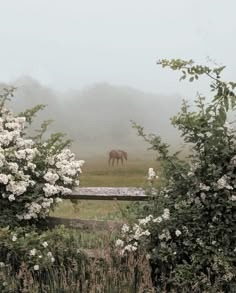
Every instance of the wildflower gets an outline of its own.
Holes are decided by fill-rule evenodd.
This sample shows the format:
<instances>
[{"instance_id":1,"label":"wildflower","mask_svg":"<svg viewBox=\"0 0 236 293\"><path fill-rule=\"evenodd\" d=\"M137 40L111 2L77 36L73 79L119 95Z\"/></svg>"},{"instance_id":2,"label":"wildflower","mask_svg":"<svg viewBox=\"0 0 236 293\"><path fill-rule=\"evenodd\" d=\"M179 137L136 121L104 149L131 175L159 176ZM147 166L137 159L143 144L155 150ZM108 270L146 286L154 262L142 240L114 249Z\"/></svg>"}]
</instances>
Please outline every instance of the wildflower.
<instances>
[{"instance_id":1,"label":"wildflower","mask_svg":"<svg viewBox=\"0 0 236 293\"><path fill-rule=\"evenodd\" d=\"M139 220L139 224L141 225L145 225L152 220L153 216L151 215L147 216L146 218L142 219Z\"/></svg>"},{"instance_id":2,"label":"wildflower","mask_svg":"<svg viewBox=\"0 0 236 293\"><path fill-rule=\"evenodd\" d=\"M203 192L201 192L200 196L203 201L205 201L206 197L206 194Z\"/></svg>"},{"instance_id":3,"label":"wildflower","mask_svg":"<svg viewBox=\"0 0 236 293\"><path fill-rule=\"evenodd\" d=\"M39 265L34 265L34 269L35 271L39 270Z\"/></svg>"},{"instance_id":4,"label":"wildflower","mask_svg":"<svg viewBox=\"0 0 236 293\"><path fill-rule=\"evenodd\" d=\"M164 220L168 220L170 218L170 214L169 209L165 208L167 209L164 209L164 213L163 213L162 217Z\"/></svg>"},{"instance_id":5,"label":"wildflower","mask_svg":"<svg viewBox=\"0 0 236 293\"><path fill-rule=\"evenodd\" d=\"M200 190L207 191L209 191L210 190L210 186L208 186L202 183L200 183L200 187L199 185Z\"/></svg>"},{"instance_id":6,"label":"wildflower","mask_svg":"<svg viewBox=\"0 0 236 293\"><path fill-rule=\"evenodd\" d=\"M55 262L55 258L53 257L51 257L51 262L54 263Z\"/></svg>"},{"instance_id":7,"label":"wildflower","mask_svg":"<svg viewBox=\"0 0 236 293\"><path fill-rule=\"evenodd\" d=\"M233 189L233 187L228 184L227 180L227 176L225 175L221 177L217 182L217 187L218 189L222 189L225 188L231 190L229 189Z\"/></svg>"},{"instance_id":8,"label":"wildflower","mask_svg":"<svg viewBox=\"0 0 236 293\"><path fill-rule=\"evenodd\" d=\"M118 246L123 247L124 243L124 241L120 239L116 240L115 246Z\"/></svg>"},{"instance_id":9,"label":"wildflower","mask_svg":"<svg viewBox=\"0 0 236 293\"><path fill-rule=\"evenodd\" d=\"M152 220L154 221L152 222L157 223L155 222L160 223L162 222L162 217L158 217Z\"/></svg>"},{"instance_id":10,"label":"wildflower","mask_svg":"<svg viewBox=\"0 0 236 293\"><path fill-rule=\"evenodd\" d=\"M176 236L178 237L183 233L181 231L177 229L175 232Z\"/></svg>"},{"instance_id":11,"label":"wildflower","mask_svg":"<svg viewBox=\"0 0 236 293\"><path fill-rule=\"evenodd\" d=\"M123 252L127 251L131 252L132 251L136 251L137 249L137 247L132 245L133 244L129 244L125 246L123 250Z\"/></svg>"},{"instance_id":12,"label":"wildflower","mask_svg":"<svg viewBox=\"0 0 236 293\"><path fill-rule=\"evenodd\" d=\"M55 173L50 170L48 170L48 171L44 176L43 178L48 182L51 184L55 184L55 183L59 178L58 174Z\"/></svg>"},{"instance_id":13,"label":"wildflower","mask_svg":"<svg viewBox=\"0 0 236 293\"><path fill-rule=\"evenodd\" d=\"M5 265L5 263L4 262L0 262L0 268L4 267Z\"/></svg>"},{"instance_id":14,"label":"wildflower","mask_svg":"<svg viewBox=\"0 0 236 293\"><path fill-rule=\"evenodd\" d=\"M171 239L170 233L168 229L163 229L162 232L163 233L159 235L159 239L161 240L166 239L167 240Z\"/></svg>"},{"instance_id":15,"label":"wildflower","mask_svg":"<svg viewBox=\"0 0 236 293\"><path fill-rule=\"evenodd\" d=\"M12 238L12 240L14 243L17 239L17 236L14 234Z\"/></svg>"},{"instance_id":16,"label":"wildflower","mask_svg":"<svg viewBox=\"0 0 236 293\"><path fill-rule=\"evenodd\" d=\"M124 224L122 228L122 233L124 234L128 232L129 230L129 226L126 224Z\"/></svg>"},{"instance_id":17,"label":"wildflower","mask_svg":"<svg viewBox=\"0 0 236 293\"><path fill-rule=\"evenodd\" d=\"M48 244L46 241L42 243L42 244L45 249L48 245Z\"/></svg>"},{"instance_id":18,"label":"wildflower","mask_svg":"<svg viewBox=\"0 0 236 293\"><path fill-rule=\"evenodd\" d=\"M30 249L30 254L31 256L35 256L37 250L34 248L31 250Z\"/></svg>"},{"instance_id":19,"label":"wildflower","mask_svg":"<svg viewBox=\"0 0 236 293\"><path fill-rule=\"evenodd\" d=\"M14 194L10 194L12 195L9 195L8 199L10 200L8 201L14 201L15 199L15 198Z\"/></svg>"},{"instance_id":20,"label":"wildflower","mask_svg":"<svg viewBox=\"0 0 236 293\"><path fill-rule=\"evenodd\" d=\"M144 233L143 231L141 235L144 236L149 236L150 234L151 233L147 230L144 231Z\"/></svg>"},{"instance_id":21,"label":"wildflower","mask_svg":"<svg viewBox=\"0 0 236 293\"><path fill-rule=\"evenodd\" d=\"M157 177L156 174L154 170L152 169L154 168L149 168L148 173L148 177L146 178L150 181L153 181L155 178L158 179L158 175Z\"/></svg>"},{"instance_id":22,"label":"wildflower","mask_svg":"<svg viewBox=\"0 0 236 293\"><path fill-rule=\"evenodd\" d=\"M0 183L3 183L5 186L8 182L8 176L4 174L0 174Z\"/></svg>"}]
</instances>

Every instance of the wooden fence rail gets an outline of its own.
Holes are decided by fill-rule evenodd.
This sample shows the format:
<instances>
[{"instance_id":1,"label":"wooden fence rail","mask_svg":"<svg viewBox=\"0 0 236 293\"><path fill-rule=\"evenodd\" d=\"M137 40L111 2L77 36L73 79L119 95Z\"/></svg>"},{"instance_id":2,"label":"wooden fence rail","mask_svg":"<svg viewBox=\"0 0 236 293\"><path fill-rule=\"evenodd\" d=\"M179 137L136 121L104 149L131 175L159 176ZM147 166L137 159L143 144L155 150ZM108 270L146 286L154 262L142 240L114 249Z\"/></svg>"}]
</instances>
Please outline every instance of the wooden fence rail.
<instances>
[{"instance_id":1,"label":"wooden fence rail","mask_svg":"<svg viewBox=\"0 0 236 293\"><path fill-rule=\"evenodd\" d=\"M75 190L72 194L64 196L64 199L68 199L89 200L113 200L113 199L125 201L140 201L147 200L148 196L145 194L145 190L141 188L129 187L88 187L82 188L82 187Z\"/></svg>"},{"instance_id":2,"label":"wooden fence rail","mask_svg":"<svg viewBox=\"0 0 236 293\"><path fill-rule=\"evenodd\" d=\"M145 194L145 190L141 188L129 187L89 187L83 188L81 187L74 191L69 195L64 196L64 199L91 200L111 200L134 201L142 201L146 200L151 197ZM54 217L48 217L48 223L49 227L53 227L57 225L64 225L67 227L71 227L81 229L109 230L118 229L125 223L121 221L118 221L91 220L79 219L73 219Z\"/></svg>"}]
</instances>

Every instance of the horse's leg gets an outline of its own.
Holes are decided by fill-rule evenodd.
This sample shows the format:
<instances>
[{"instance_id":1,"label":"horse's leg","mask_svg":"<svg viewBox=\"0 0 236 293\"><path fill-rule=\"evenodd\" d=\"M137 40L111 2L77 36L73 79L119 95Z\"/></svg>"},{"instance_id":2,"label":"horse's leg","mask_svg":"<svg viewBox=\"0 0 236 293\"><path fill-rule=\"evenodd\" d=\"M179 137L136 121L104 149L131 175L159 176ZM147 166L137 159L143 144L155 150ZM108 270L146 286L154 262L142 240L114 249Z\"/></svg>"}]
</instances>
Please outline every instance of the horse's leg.
<instances>
[{"instance_id":1,"label":"horse's leg","mask_svg":"<svg viewBox=\"0 0 236 293\"><path fill-rule=\"evenodd\" d=\"M122 164L123 166L123 156L121 159Z\"/></svg>"},{"instance_id":2,"label":"horse's leg","mask_svg":"<svg viewBox=\"0 0 236 293\"><path fill-rule=\"evenodd\" d=\"M113 157L112 162L112 166L114 166L114 161L115 159Z\"/></svg>"}]
</instances>

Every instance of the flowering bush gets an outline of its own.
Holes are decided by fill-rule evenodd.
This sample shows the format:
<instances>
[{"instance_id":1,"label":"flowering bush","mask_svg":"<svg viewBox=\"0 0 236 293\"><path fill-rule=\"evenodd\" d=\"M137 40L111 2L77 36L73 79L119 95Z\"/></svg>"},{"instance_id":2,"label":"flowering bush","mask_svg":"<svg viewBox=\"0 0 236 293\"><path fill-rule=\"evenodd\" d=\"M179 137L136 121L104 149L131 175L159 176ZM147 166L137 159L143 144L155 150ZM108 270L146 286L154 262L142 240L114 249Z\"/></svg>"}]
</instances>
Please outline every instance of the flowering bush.
<instances>
[{"instance_id":1,"label":"flowering bush","mask_svg":"<svg viewBox=\"0 0 236 293\"><path fill-rule=\"evenodd\" d=\"M193 61L171 60L162 60L158 64L176 70L180 70L183 74L181 79L189 78L190 82L205 74L211 81L210 87L214 95L211 101L207 103L205 97L198 94L196 101L196 110L191 110L187 102L183 101L181 112L172 118L172 124L180 130L190 154L185 160L180 160L177 153L171 154L169 147L160 137L153 134L146 135L142 127L134 124L140 136L151 145L151 149L157 151L164 175L163 186L158 190L158 194L154 201L150 203L147 211L149 216L140 222L141 228L135 226L127 231L127 236L121 239L124 243L118 242L124 253L126 247L135 240L134 236L137 230L146 228L149 233L144 242L153 269L152 274L153 281L159 291L172 292L236 292L236 286L236 138L233 123L228 122L229 117L228 113L235 109L236 97L234 90L236 83L222 81L221 76L224 67L214 68L193 64ZM164 221L159 212L165 208L169 210L169 219Z\"/></svg>"},{"instance_id":2,"label":"flowering bush","mask_svg":"<svg viewBox=\"0 0 236 293\"><path fill-rule=\"evenodd\" d=\"M170 216L170 214L169 209L164 209L164 210L163 214L155 218L151 215L147 216L146 218L140 219L138 221L138 225L137 223L132 226L130 226L126 224L123 225L121 232L121 239L117 239L115 245L120 251L123 256L126 252L136 251L141 248L142 250L147 245L148 241L147 242L147 237L151 235L150 230L151 229L153 224L156 223L160 224L161 223L167 220L169 220ZM169 232L164 230L162 235L158 236L162 239L166 237L165 236L170 233ZM149 254L147 254L147 257L149 257Z\"/></svg>"},{"instance_id":3,"label":"flowering bush","mask_svg":"<svg viewBox=\"0 0 236 293\"><path fill-rule=\"evenodd\" d=\"M1 192L0 201L0 223L8 223L12 224L21 221L21 222L45 217L57 202L61 201L60 197L71 193L72 188L79 185L79 177L84 161L75 159L75 155L67 148L69 141L62 141L63 135L59 133L53 134L47 139L43 140L43 135L46 130L49 123L47 121L43 123L37 135L31 138L26 137L26 129L27 124L32 122L32 118L38 110L44 108L40 105L17 116L11 110L6 107L6 103L13 94L13 90L5 90L4 94L0 96L0 188Z\"/></svg>"},{"instance_id":4,"label":"flowering bush","mask_svg":"<svg viewBox=\"0 0 236 293\"><path fill-rule=\"evenodd\" d=\"M60 284L53 284L58 278L67 282L68 275L73 275L73 280L81 280L86 273L89 261L86 255L80 249L81 245L79 235L72 230L61 227L54 228L53 230L48 230L40 233L31 226L21 227L11 229L8 227L0 228L0 292L54 292L51 288L55 286L55 291L60 287ZM35 285L35 290L29 289ZM45 286L44 291L42 286Z\"/></svg>"},{"instance_id":5,"label":"flowering bush","mask_svg":"<svg viewBox=\"0 0 236 293\"><path fill-rule=\"evenodd\" d=\"M72 259L80 260L83 255L79 249L80 245L73 232L68 229L61 227L56 228L50 231L39 232L31 227L10 229L8 226L4 228L0 228L0 267L13 266L15 271L19 270L21 264L24 263L30 271L46 270L54 266L72 266Z\"/></svg>"}]
</instances>

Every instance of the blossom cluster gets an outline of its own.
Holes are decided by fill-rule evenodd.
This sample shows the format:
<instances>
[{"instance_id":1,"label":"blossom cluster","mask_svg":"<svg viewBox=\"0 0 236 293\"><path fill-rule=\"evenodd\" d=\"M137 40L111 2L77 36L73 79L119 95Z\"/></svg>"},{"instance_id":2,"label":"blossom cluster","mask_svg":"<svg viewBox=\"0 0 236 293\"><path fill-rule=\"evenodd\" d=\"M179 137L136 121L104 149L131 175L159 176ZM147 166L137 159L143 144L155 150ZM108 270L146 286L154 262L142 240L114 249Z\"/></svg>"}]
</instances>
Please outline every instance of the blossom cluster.
<instances>
[{"instance_id":1,"label":"blossom cluster","mask_svg":"<svg viewBox=\"0 0 236 293\"><path fill-rule=\"evenodd\" d=\"M41 241L41 242L37 244L37 248L33 247L29 248L29 251L24 256L28 263L30 263L33 269L33 270L37 271L46 264L48 265L53 264L56 260L52 253L50 249L50 246L47 241ZM10 234L10 239L8 240L17 243L14 245L22 245L22 235L16 235L18 234L14 232ZM8 265L5 261L0 261L0 268L2 268ZM28 238L26 233L24 237Z\"/></svg>"},{"instance_id":2,"label":"blossom cluster","mask_svg":"<svg viewBox=\"0 0 236 293\"><path fill-rule=\"evenodd\" d=\"M153 179L158 179L158 175L157 177L156 173L153 168L149 168L148 170L148 174L147 179L148 181L152 182L155 180Z\"/></svg>"},{"instance_id":3,"label":"blossom cluster","mask_svg":"<svg viewBox=\"0 0 236 293\"><path fill-rule=\"evenodd\" d=\"M136 223L132 226L127 225L129 224L124 224L121 230L121 239L117 239L115 244L116 246L120 251L122 255L126 252L130 252L135 251L137 250L139 245L144 242L150 235L151 234L149 230L150 225L156 224L160 224L163 221L169 220L170 218L170 213L169 209L166 208L161 216L155 218L151 215L147 216L146 218L140 219L138 220L138 224ZM182 233L178 230L177 234L180 235L179 232ZM162 237L161 234L160 237Z\"/></svg>"},{"instance_id":4,"label":"blossom cluster","mask_svg":"<svg viewBox=\"0 0 236 293\"><path fill-rule=\"evenodd\" d=\"M84 160L76 160L75 155L68 149L57 150L54 145L50 145L45 142L36 142L32 139L26 138L24 132L25 129L26 117L16 117L13 112L2 105L0 108L0 180L1 194L0 203L3 206L9 206L15 209L13 213L19 220L29 220L35 218L45 217L49 213L50 209L54 205L60 201L60 196L70 194L73 187L79 185L79 177Z\"/></svg>"},{"instance_id":5,"label":"blossom cluster","mask_svg":"<svg viewBox=\"0 0 236 293\"><path fill-rule=\"evenodd\" d=\"M28 255L31 260L35 263L33 267L35 271L39 270L40 269L40 265L37 263L39 263L41 259L45 258L52 263L56 262L55 261L55 257L54 259L53 255L51 251L48 251L48 245L47 241L45 241L41 243L44 248L43 251L38 249L34 248L29 251L29 255Z\"/></svg>"}]
</instances>

